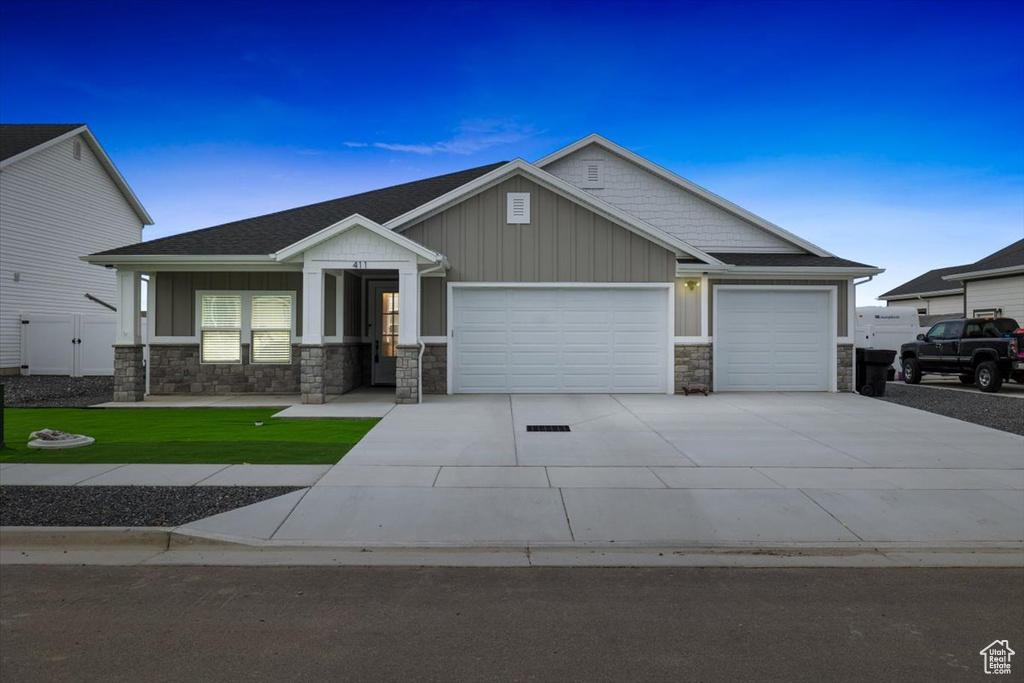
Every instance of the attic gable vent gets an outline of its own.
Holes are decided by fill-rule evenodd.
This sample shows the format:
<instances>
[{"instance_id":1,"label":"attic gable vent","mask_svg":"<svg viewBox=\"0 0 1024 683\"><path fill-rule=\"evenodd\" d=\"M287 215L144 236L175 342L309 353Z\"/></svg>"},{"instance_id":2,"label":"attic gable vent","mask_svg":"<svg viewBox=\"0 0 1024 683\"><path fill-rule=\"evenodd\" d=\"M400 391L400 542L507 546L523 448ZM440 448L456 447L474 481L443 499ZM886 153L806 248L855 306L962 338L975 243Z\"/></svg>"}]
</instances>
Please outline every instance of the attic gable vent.
<instances>
[{"instance_id":1,"label":"attic gable vent","mask_svg":"<svg viewBox=\"0 0 1024 683\"><path fill-rule=\"evenodd\" d=\"M73 143L73 158L77 160L81 160L81 141L75 140Z\"/></svg>"},{"instance_id":2,"label":"attic gable vent","mask_svg":"<svg viewBox=\"0 0 1024 683\"><path fill-rule=\"evenodd\" d=\"M531 222L530 217L530 192L509 192L507 195L507 224L528 224Z\"/></svg>"},{"instance_id":3,"label":"attic gable vent","mask_svg":"<svg viewBox=\"0 0 1024 683\"><path fill-rule=\"evenodd\" d=\"M584 174L582 187L587 188L604 188L604 160L584 160Z\"/></svg>"}]
</instances>

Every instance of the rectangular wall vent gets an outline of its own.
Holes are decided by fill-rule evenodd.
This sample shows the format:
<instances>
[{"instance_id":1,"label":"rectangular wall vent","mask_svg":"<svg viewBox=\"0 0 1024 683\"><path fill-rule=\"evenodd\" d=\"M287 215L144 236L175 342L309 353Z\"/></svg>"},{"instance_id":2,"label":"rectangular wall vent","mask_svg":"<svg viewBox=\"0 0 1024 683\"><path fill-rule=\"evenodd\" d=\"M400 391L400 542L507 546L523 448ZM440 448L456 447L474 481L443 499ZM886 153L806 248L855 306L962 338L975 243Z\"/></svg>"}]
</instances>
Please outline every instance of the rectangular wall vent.
<instances>
[{"instance_id":1,"label":"rectangular wall vent","mask_svg":"<svg viewBox=\"0 0 1024 683\"><path fill-rule=\"evenodd\" d=\"M73 142L73 158L77 160L81 160L81 143L78 139Z\"/></svg>"},{"instance_id":2,"label":"rectangular wall vent","mask_svg":"<svg viewBox=\"0 0 1024 683\"><path fill-rule=\"evenodd\" d=\"M571 432L569 425L527 425L526 430L528 432Z\"/></svg>"},{"instance_id":3,"label":"rectangular wall vent","mask_svg":"<svg viewBox=\"0 0 1024 683\"><path fill-rule=\"evenodd\" d=\"M604 160L584 160L584 175L582 187L590 189L602 188L605 186L604 179Z\"/></svg>"},{"instance_id":4,"label":"rectangular wall vent","mask_svg":"<svg viewBox=\"0 0 1024 683\"><path fill-rule=\"evenodd\" d=\"M507 195L507 223L512 224L528 224L531 222L530 215L530 192L509 192Z\"/></svg>"}]
</instances>

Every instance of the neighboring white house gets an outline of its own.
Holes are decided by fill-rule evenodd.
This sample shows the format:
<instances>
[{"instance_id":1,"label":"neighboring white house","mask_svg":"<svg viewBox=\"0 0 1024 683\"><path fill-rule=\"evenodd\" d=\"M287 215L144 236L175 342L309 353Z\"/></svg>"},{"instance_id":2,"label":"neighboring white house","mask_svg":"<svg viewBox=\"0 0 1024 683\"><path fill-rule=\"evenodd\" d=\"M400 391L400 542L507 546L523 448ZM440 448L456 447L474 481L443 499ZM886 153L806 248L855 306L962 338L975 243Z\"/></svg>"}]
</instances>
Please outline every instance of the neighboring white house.
<instances>
[{"instance_id":1,"label":"neighboring white house","mask_svg":"<svg viewBox=\"0 0 1024 683\"><path fill-rule=\"evenodd\" d=\"M997 316L1013 318L1024 324L1024 238L972 264L935 269L913 279L877 297L889 306L913 307L930 322L937 316Z\"/></svg>"},{"instance_id":2,"label":"neighboring white house","mask_svg":"<svg viewBox=\"0 0 1024 683\"><path fill-rule=\"evenodd\" d=\"M1006 317L1013 318L1024 325L1024 238L991 255L984 258L973 264L959 268L944 277L947 281L960 282L964 289L964 309L967 315L980 317L985 316Z\"/></svg>"},{"instance_id":3,"label":"neighboring white house","mask_svg":"<svg viewBox=\"0 0 1024 683\"><path fill-rule=\"evenodd\" d=\"M963 283L943 280L944 276L964 269L970 266L957 266L931 270L881 295L878 299L886 302L886 306L915 308L921 316L945 315L962 315L964 310L963 301Z\"/></svg>"},{"instance_id":4,"label":"neighboring white house","mask_svg":"<svg viewBox=\"0 0 1024 683\"><path fill-rule=\"evenodd\" d=\"M80 255L140 241L143 227L154 222L85 124L1 124L0 129L0 374L17 374L22 363L22 316L29 313L62 316L112 314L100 301L114 307L117 295L116 274L112 270L97 268L81 261ZM109 355L112 367L113 349L94 349L95 354Z\"/></svg>"}]
</instances>

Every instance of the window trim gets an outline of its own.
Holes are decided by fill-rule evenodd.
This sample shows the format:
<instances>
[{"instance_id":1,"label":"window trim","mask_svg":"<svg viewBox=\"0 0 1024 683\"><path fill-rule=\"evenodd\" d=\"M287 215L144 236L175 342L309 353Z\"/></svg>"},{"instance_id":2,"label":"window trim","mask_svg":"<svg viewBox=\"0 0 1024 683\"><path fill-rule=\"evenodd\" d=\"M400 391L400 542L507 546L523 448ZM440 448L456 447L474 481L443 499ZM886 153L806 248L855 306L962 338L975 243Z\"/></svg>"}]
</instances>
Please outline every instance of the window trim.
<instances>
[{"instance_id":1,"label":"window trim","mask_svg":"<svg viewBox=\"0 0 1024 683\"><path fill-rule=\"evenodd\" d=\"M291 301L291 308L290 333L293 346L297 335L297 292L293 290L224 290L196 289L194 293L194 320L196 335L199 345L199 359L201 365L287 365L294 362L294 353L289 363L272 363L264 362L254 363L251 356L252 342L252 297L268 295L289 296ZM220 295L241 296L242 314L240 333L240 361L228 363L212 362L203 362L202 357L202 295ZM241 347L249 346L249 357L246 363Z\"/></svg>"}]
</instances>

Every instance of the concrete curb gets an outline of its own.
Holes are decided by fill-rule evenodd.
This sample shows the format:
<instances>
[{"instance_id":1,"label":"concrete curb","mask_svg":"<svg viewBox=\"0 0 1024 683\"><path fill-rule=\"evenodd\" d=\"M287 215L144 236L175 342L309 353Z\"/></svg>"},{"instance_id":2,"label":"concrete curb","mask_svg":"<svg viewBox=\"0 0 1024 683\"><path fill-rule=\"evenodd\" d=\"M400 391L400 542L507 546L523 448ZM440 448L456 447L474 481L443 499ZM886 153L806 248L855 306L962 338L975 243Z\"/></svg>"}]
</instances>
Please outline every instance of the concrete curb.
<instances>
[{"instance_id":1,"label":"concrete curb","mask_svg":"<svg viewBox=\"0 0 1024 683\"><path fill-rule=\"evenodd\" d=\"M1024 542L875 543L853 542L819 543L737 543L682 542L670 543L495 543L414 545L305 542L237 538L158 527L0 527L0 564L171 564L194 565L319 565L552 566L699 566L778 567L822 566L841 567L964 566L1024 567Z\"/></svg>"},{"instance_id":2,"label":"concrete curb","mask_svg":"<svg viewBox=\"0 0 1024 683\"><path fill-rule=\"evenodd\" d=\"M30 527L4 526L0 528L0 549L31 548L86 548L90 549L130 547L139 548L153 548L166 550L169 546L172 529L159 527L48 527L34 526Z\"/></svg>"}]
</instances>

